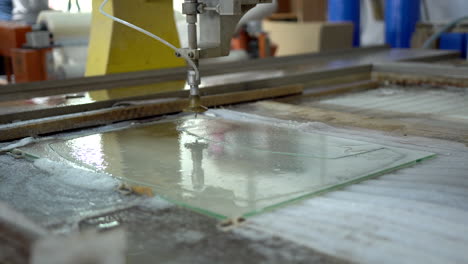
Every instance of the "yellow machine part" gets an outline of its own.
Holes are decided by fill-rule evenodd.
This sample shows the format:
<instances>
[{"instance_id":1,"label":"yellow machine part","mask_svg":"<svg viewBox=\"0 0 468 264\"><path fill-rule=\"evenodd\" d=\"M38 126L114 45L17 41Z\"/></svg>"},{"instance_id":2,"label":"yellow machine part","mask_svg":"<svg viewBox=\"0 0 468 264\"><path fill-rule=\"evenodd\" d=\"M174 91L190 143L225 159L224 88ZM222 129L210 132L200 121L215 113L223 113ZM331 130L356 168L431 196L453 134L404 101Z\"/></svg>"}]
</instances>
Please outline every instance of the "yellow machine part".
<instances>
[{"instance_id":1,"label":"yellow machine part","mask_svg":"<svg viewBox=\"0 0 468 264\"><path fill-rule=\"evenodd\" d=\"M102 15L98 9L103 0L93 0L93 10L91 32L86 72L86 76L91 76L156 69L185 66L184 60L176 57L174 51L157 41L133 29L129 28ZM111 0L105 7L106 12L143 28L163 38L179 48L179 39L174 17L173 0ZM183 89L184 85L183 81L126 88L116 90L102 91L91 93L92 99L103 100L126 96L140 95L163 91L178 89Z\"/></svg>"}]
</instances>

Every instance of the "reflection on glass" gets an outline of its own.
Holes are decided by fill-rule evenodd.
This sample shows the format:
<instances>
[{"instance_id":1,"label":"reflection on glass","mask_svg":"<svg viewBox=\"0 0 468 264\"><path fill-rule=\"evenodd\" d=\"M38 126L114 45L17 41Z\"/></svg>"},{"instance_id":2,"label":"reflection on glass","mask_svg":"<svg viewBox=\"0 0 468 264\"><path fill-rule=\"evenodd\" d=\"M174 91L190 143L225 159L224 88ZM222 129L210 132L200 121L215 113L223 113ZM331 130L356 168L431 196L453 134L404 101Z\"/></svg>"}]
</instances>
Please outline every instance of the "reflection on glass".
<instances>
[{"instance_id":1,"label":"reflection on glass","mask_svg":"<svg viewBox=\"0 0 468 264\"><path fill-rule=\"evenodd\" d=\"M159 123L148 126L49 143L51 152L40 151L41 147L32 147L27 150L35 155L50 157L53 153L75 164L110 174L135 183L151 186L160 195L174 202L217 217L250 216L267 208L308 195L331 189L335 187L397 168L431 156L429 153L400 149L313 133L300 132L296 129L207 117L199 117L198 119L186 118Z\"/></svg>"},{"instance_id":2,"label":"reflection on glass","mask_svg":"<svg viewBox=\"0 0 468 264\"><path fill-rule=\"evenodd\" d=\"M38 97L30 99L25 100L21 100L0 102L0 114L18 113L26 111L49 108L65 106L85 104L94 102L87 93L80 93L78 94L74 94L60 95L45 97Z\"/></svg>"},{"instance_id":3,"label":"reflection on glass","mask_svg":"<svg viewBox=\"0 0 468 264\"><path fill-rule=\"evenodd\" d=\"M185 148L189 149L191 152L191 156L193 165L192 172L192 183L193 189L197 191L201 191L205 187L204 170L202 165L203 159L203 154L204 150L208 147L208 144L199 142L197 139L195 142L191 143L187 143L185 144Z\"/></svg>"},{"instance_id":4,"label":"reflection on glass","mask_svg":"<svg viewBox=\"0 0 468 264\"><path fill-rule=\"evenodd\" d=\"M102 147L101 135L98 134L94 135L88 136L65 142L68 148L76 150L70 153L72 159L81 161L85 164L88 164L93 167L99 170L104 170L108 165L104 159L104 154L101 150L103 146ZM53 146L50 147L54 150Z\"/></svg>"}]
</instances>

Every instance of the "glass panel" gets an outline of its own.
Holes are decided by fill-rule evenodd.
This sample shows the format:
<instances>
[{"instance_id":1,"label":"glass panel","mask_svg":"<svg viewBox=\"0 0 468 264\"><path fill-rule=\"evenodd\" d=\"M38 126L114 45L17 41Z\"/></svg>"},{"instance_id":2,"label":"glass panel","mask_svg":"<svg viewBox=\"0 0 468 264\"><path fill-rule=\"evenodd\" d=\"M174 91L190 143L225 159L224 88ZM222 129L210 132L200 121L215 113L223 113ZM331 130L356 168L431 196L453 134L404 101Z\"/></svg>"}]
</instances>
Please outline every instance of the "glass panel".
<instances>
[{"instance_id":1,"label":"glass panel","mask_svg":"<svg viewBox=\"0 0 468 264\"><path fill-rule=\"evenodd\" d=\"M219 218L228 217L249 216L292 200L329 190L369 177L378 175L432 156L428 153L389 147L314 133L299 132L296 127L292 129L270 125L228 120L203 116L197 119L187 118L163 122L147 126L36 145L25 149L30 153L43 157L66 160L76 165L111 174L122 179L154 188L155 192L169 200Z\"/></svg>"}]
</instances>

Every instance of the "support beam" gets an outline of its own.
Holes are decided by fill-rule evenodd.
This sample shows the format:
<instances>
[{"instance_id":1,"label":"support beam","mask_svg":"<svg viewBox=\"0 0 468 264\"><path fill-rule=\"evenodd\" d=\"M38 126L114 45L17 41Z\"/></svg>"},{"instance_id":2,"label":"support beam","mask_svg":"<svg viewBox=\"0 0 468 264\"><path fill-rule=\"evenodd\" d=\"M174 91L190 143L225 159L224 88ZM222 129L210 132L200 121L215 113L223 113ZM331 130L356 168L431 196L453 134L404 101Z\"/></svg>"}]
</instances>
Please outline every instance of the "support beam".
<instances>
[{"instance_id":1,"label":"support beam","mask_svg":"<svg viewBox=\"0 0 468 264\"><path fill-rule=\"evenodd\" d=\"M358 66L342 69L336 69L325 71L319 71L311 73L304 73L286 76L282 76L269 79L239 82L208 87L201 89L201 94L205 96L217 94L223 94L243 91L284 86L289 86L299 84L307 85L306 88L316 89L316 87L321 87L333 85L337 83L363 81L370 79L370 66ZM186 90L170 92L158 93L148 95L127 97L118 99L112 99L83 104L60 106L53 106L49 108L18 112L0 115L0 124L5 124L17 121L22 121L68 114L78 113L112 107L114 105L124 100L131 101L171 98L188 98L190 93Z\"/></svg>"},{"instance_id":2,"label":"support beam","mask_svg":"<svg viewBox=\"0 0 468 264\"><path fill-rule=\"evenodd\" d=\"M109 124L122 121L175 113L180 112L188 106L188 99L170 98L163 99L152 101L129 102L127 106L120 106L104 109L82 113L48 118L24 122L20 122L8 125L0 126L0 141L7 141L26 137L59 132L70 130ZM298 85L274 88L262 89L207 96L202 98L202 104L207 107L213 107L260 100L299 94L303 92L303 87Z\"/></svg>"}]
</instances>

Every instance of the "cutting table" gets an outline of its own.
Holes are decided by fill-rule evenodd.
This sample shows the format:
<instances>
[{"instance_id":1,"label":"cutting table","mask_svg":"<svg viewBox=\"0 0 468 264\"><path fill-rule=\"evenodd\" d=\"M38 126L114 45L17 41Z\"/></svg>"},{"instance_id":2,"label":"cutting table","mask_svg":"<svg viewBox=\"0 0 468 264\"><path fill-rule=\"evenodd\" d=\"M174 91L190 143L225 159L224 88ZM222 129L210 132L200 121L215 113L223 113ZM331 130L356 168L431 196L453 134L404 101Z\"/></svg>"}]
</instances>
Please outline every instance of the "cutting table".
<instances>
[{"instance_id":1,"label":"cutting table","mask_svg":"<svg viewBox=\"0 0 468 264\"><path fill-rule=\"evenodd\" d=\"M38 160L30 152L51 140L65 140L105 133L115 133L187 116L181 112L188 103L188 92L176 84L185 78L186 69L182 68L110 75L98 77L5 86L0 91L0 108L1 172L0 260L10 263L20 263L59 251L66 257L88 254L96 261L105 261L106 256L125 263L203 263L212 262L235 263L396 263L462 263L467 261L468 231L465 224L468 219L468 165L467 76L468 68L453 63L457 53L445 51L417 50L392 50L381 46L346 51L207 66L203 68L204 79L200 86L203 104L211 108L206 115L228 120L233 118L255 120L256 124L281 125L293 131L311 133L413 152L430 153L429 158L381 173L296 199L261 212L233 217L219 217L167 197L143 184L129 183L96 171L61 165L62 161ZM192 142L183 148L193 160L204 160L186 167L192 174L187 180L195 191L207 193L213 180L206 170L200 179L202 168L213 154L227 151ZM118 93L119 89L136 89L140 85L154 85L155 91L130 96ZM174 151L164 135L153 139L167 148L167 153ZM142 149L142 157L150 150L144 143L133 141L134 150ZM175 91L156 92L160 84L174 85ZM226 190L218 199L240 196L237 192ZM93 99L96 90L111 95L104 99ZM169 155L153 159L172 163ZM99 146L99 141L87 141L90 146ZM116 140L122 143L129 135ZM252 145L263 143L252 140Z\"/></svg>"}]
</instances>

